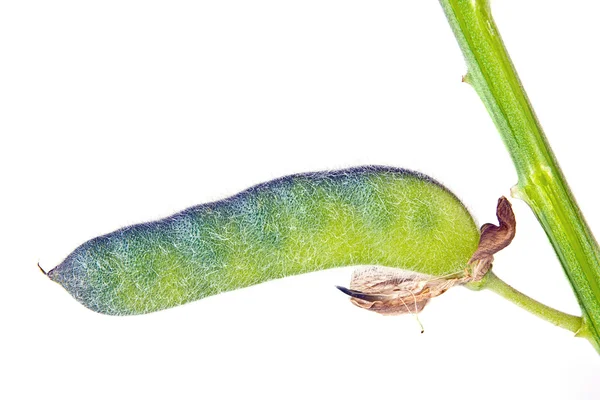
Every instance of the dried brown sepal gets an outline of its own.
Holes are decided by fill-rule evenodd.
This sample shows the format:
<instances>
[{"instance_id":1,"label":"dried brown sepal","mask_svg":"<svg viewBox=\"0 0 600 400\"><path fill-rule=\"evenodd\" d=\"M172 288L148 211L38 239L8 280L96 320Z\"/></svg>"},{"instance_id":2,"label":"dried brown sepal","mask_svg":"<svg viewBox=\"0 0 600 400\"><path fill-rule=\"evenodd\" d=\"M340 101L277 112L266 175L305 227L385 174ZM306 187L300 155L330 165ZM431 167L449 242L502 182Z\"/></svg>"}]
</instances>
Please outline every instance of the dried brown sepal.
<instances>
[{"instance_id":1,"label":"dried brown sepal","mask_svg":"<svg viewBox=\"0 0 600 400\"><path fill-rule=\"evenodd\" d=\"M443 277L435 277L393 268L374 266L356 269L352 276L349 289L338 286L341 291L350 296L352 303L358 307L370 310L384 315L417 314L423 309L429 300L442 294L454 286L481 280L491 267L494 254L509 245L515 236L516 228L516 220L510 203L504 196L498 200L496 214L500 225L484 224L481 228L481 238L477 249L469 261L472 270L465 268L464 273Z\"/></svg>"},{"instance_id":2,"label":"dried brown sepal","mask_svg":"<svg viewBox=\"0 0 600 400\"><path fill-rule=\"evenodd\" d=\"M359 291L353 290L338 286L338 289L351 297L351 302L358 307L377 312L383 315L399 315L409 313L419 313L424 307L428 300L424 300L419 302L416 298L411 300L409 304L400 297L395 296L391 294L384 295L380 294L371 294Z\"/></svg>"},{"instance_id":3,"label":"dried brown sepal","mask_svg":"<svg viewBox=\"0 0 600 400\"><path fill-rule=\"evenodd\" d=\"M505 197L501 197L498 201L496 213L499 224L498 226L488 223L484 224L480 229L481 234L478 248L469 261L469 264L473 266L473 281L481 280L491 267L494 258L494 254L508 246L515 237L516 229L516 220L510 203Z\"/></svg>"},{"instance_id":4,"label":"dried brown sepal","mask_svg":"<svg viewBox=\"0 0 600 400\"><path fill-rule=\"evenodd\" d=\"M353 273L349 289L337 286L340 290L351 297L351 302L358 307L377 312L384 315L397 315L409 313L414 314L420 312L431 298L436 297L455 285L454 281L460 278L439 278L392 268L373 266L359 269Z\"/></svg>"}]
</instances>

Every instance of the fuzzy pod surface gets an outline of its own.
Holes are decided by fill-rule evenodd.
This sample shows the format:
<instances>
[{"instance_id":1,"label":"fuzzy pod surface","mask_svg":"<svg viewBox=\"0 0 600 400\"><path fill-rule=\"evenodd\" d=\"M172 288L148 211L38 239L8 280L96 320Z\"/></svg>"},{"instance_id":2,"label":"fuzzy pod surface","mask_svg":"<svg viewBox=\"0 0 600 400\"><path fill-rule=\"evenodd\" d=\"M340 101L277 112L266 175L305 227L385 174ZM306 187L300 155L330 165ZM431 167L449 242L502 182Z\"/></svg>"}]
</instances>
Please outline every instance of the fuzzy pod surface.
<instances>
[{"instance_id":1,"label":"fuzzy pod surface","mask_svg":"<svg viewBox=\"0 0 600 400\"><path fill-rule=\"evenodd\" d=\"M427 175L403 169L377 166L368 166L339 170L292 175L258 185L224 200L195 206L161 220L130 226L90 240L77 248L59 265L47 273L50 278L61 285L83 305L97 312L114 315L129 315L153 312L224 292L283 277L335 267L357 265L378 265L398 268L435 276L442 276L463 271L478 245L479 231L471 215L455 195Z\"/></svg>"}]
</instances>

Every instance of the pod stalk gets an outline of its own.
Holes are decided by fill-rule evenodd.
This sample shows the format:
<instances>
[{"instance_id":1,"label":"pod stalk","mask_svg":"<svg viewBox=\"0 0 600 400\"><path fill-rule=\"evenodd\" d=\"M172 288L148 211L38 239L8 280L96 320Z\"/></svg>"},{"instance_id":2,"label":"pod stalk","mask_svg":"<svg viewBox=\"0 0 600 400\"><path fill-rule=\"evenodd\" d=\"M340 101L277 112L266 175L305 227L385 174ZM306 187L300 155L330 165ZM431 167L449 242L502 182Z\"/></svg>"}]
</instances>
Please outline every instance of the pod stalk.
<instances>
[{"instance_id":1,"label":"pod stalk","mask_svg":"<svg viewBox=\"0 0 600 400\"><path fill-rule=\"evenodd\" d=\"M509 285L499 278L491 271L486 276L482 283L481 288L490 290L531 313L557 326L577 334L582 331L583 323L583 318L568 314L555 309L543 304L520 292Z\"/></svg>"}]
</instances>

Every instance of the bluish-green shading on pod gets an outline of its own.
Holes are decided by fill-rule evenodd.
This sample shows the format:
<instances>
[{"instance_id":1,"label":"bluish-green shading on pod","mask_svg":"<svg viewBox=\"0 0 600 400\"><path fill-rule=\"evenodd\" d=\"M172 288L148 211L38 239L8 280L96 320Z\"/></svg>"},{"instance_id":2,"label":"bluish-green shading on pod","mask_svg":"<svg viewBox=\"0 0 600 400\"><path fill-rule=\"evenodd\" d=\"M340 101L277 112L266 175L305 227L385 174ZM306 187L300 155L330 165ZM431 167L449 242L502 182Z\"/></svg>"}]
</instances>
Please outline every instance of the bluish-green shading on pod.
<instances>
[{"instance_id":1,"label":"bluish-green shading on pod","mask_svg":"<svg viewBox=\"0 0 600 400\"><path fill-rule=\"evenodd\" d=\"M83 243L47 276L59 283L85 306L97 312L115 315L141 314L168 308L216 294L283 277L340 266L375 265L394 267L435 276L443 276L463 271L478 245L479 231L469 212L451 192L428 176L408 170L376 166L369 166L342 170L293 175L261 184L222 201L195 206L162 220L127 227Z\"/></svg>"}]
</instances>

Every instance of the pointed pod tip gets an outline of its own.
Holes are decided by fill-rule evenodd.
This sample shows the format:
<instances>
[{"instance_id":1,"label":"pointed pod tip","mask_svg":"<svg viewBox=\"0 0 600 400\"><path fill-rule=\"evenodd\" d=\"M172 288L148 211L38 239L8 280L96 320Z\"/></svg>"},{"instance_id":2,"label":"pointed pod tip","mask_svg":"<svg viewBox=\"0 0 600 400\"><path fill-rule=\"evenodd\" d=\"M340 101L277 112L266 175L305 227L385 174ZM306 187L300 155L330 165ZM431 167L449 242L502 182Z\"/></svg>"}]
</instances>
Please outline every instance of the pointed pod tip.
<instances>
[{"instance_id":1,"label":"pointed pod tip","mask_svg":"<svg viewBox=\"0 0 600 400\"><path fill-rule=\"evenodd\" d=\"M48 274L41 266L39 261L38 260L37 266L42 273L46 276L48 276Z\"/></svg>"}]
</instances>

